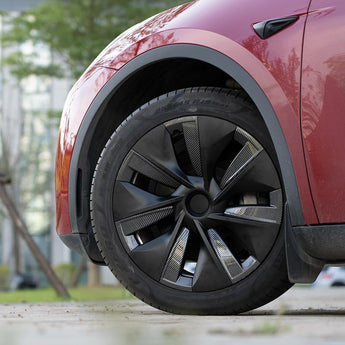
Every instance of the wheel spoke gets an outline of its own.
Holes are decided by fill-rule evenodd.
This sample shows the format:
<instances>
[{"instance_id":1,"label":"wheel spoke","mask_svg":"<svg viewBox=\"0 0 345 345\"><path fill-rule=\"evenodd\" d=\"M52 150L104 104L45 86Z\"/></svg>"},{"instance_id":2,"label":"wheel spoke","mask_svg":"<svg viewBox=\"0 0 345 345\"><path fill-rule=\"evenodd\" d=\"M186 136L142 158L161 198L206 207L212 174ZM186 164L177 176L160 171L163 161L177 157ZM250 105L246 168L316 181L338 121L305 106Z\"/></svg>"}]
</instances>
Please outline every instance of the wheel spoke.
<instances>
[{"instance_id":1,"label":"wheel spoke","mask_svg":"<svg viewBox=\"0 0 345 345\"><path fill-rule=\"evenodd\" d=\"M215 230L211 229L207 231L210 238L211 243L220 261L232 280L243 272L243 268L238 262L229 249Z\"/></svg>"},{"instance_id":2,"label":"wheel spoke","mask_svg":"<svg viewBox=\"0 0 345 345\"><path fill-rule=\"evenodd\" d=\"M239 280L246 274L248 274L257 267L259 263L253 256L249 256L241 265L240 261L239 263L228 247L222 239L215 230L211 229L207 231L212 245L219 259L232 282L235 282Z\"/></svg>"},{"instance_id":3,"label":"wheel spoke","mask_svg":"<svg viewBox=\"0 0 345 345\"><path fill-rule=\"evenodd\" d=\"M203 116L195 117L190 121L183 122L183 128L185 141L191 162L195 171L197 176L201 176L204 178L206 191L208 190L210 182L213 176L215 164L226 147L232 139L235 132L236 126L230 123L217 118L211 118Z\"/></svg>"},{"instance_id":4,"label":"wheel spoke","mask_svg":"<svg viewBox=\"0 0 345 345\"><path fill-rule=\"evenodd\" d=\"M266 152L262 150L256 157L249 165L249 167L242 172L239 177L234 179L235 181L225 187L222 193L226 190L232 193L240 193L242 194L246 192L253 193L263 192L265 193L279 189L281 189L281 186L279 178L274 166L270 158Z\"/></svg>"},{"instance_id":5,"label":"wheel spoke","mask_svg":"<svg viewBox=\"0 0 345 345\"><path fill-rule=\"evenodd\" d=\"M253 168L256 163L262 152L264 152L262 147L255 139L250 136L244 131L241 128L237 127L235 133L234 138L238 142L244 145L240 151L231 162L226 170L222 179L220 183L220 188L223 190L216 196L215 201L217 202L223 198L233 187L246 174Z\"/></svg>"},{"instance_id":6,"label":"wheel spoke","mask_svg":"<svg viewBox=\"0 0 345 345\"><path fill-rule=\"evenodd\" d=\"M215 166L220 156L233 138L235 132L236 126L226 121L216 118L203 117L201 115L198 119L198 123L200 142L202 169L202 176L204 177L205 185L205 189L208 190L210 184L215 172L214 173Z\"/></svg>"},{"instance_id":7,"label":"wheel spoke","mask_svg":"<svg viewBox=\"0 0 345 345\"><path fill-rule=\"evenodd\" d=\"M184 216L182 211L176 222L172 230L152 240L140 245L136 245L131 252L132 257L139 265L144 271L149 272L151 276L155 279L160 280L164 267L166 266L167 260L174 244L176 243L176 239L179 233ZM126 238L130 238L134 236L126 236Z\"/></svg>"},{"instance_id":8,"label":"wheel spoke","mask_svg":"<svg viewBox=\"0 0 345 345\"><path fill-rule=\"evenodd\" d=\"M195 172L197 176L202 176L202 172L200 152L200 146L199 133L197 117L194 117L192 121L186 121L182 124L185 142L191 162Z\"/></svg>"},{"instance_id":9,"label":"wheel spoke","mask_svg":"<svg viewBox=\"0 0 345 345\"><path fill-rule=\"evenodd\" d=\"M249 161L243 166L229 179L228 179L220 193L215 197L214 202L218 202L226 196L230 191L231 189L232 191L235 185L247 174L249 170L253 168L254 165L256 160L260 157L260 154L259 154Z\"/></svg>"},{"instance_id":10,"label":"wheel spoke","mask_svg":"<svg viewBox=\"0 0 345 345\"><path fill-rule=\"evenodd\" d=\"M130 253L133 260L137 263L140 268L155 279L159 280L164 265L166 254L167 248L171 240L173 234L166 233L158 237L153 240L141 245L136 246Z\"/></svg>"},{"instance_id":11,"label":"wheel spoke","mask_svg":"<svg viewBox=\"0 0 345 345\"><path fill-rule=\"evenodd\" d=\"M242 140L248 139L240 151L232 161L228 167L221 181L220 186L223 189L226 185L231 183L236 177L242 173L245 169L255 158L259 153L263 150L260 144L256 142L253 138L248 138L244 135L247 134L238 127L237 126L235 137L235 139Z\"/></svg>"},{"instance_id":12,"label":"wheel spoke","mask_svg":"<svg viewBox=\"0 0 345 345\"><path fill-rule=\"evenodd\" d=\"M200 249L196 267L193 279L193 291L208 291L212 290L219 289L225 286L229 283L228 277L224 274L224 270L219 268L214 262L208 251L204 245Z\"/></svg>"},{"instance_id":13,"label":"wheel spoke","mask_svg":"<svg viewBox=\"0 0 345 345\"><path fill-rule=\"evenodd\" d=\"M230 222L238 220L247 224L250 224L250 222L259 223L263 223L280 224L282 215L282 200L281 189L274 191L270 193L270 206L262 206L258 205L248 206L240 206L227 208L224 213L225 215L224 219L228 219Z\"/></svg>"},{"instance_id":14,"label":"wheel spoke","mask_svg":"<svg viewBox=\"0 0 345 345\"><path fill-rule=\"evenodd\" d=\"M227 231L234 246L242 248L251 253L260 261L266 256L269 245L275 238L276 234L280 227L282 216L282 194L280 188L269 194L269 199L270 206L252 205L243 205L228 208L222 213L214 213L209 215L208 218L214 221L214 227L223 231Z\"/></svg>"},{"instance_id":15,"label":"wheel spoke","mask_svg":"<svg viewBox=\"0 0 345 345\"><path fill-rule=\"evenodd\" d=\"M226 277L226 272L223 265L222 264L216 254L208 238L205 233L205 230L198 220L194 220L194 223L197 230L202 240L203 244L207 251L210 257L212 258L213 262L217 267L219 271L223 273Z\"/></svg>"},{"instance_id":16,"label":"wheel spoke","mask_svg":"<svg viewBox=\"0 0 345 345\"><path fill-rule=\"evenodd\" d=\"M181 270L189 236L190 231L186 228L183 228L182 232L178 237L171 251L169 256L165 267L163 272L162 279L163 281L174 282L178 280Z\"/></svg>"},{"instance_id":17,"label":"wheel spoke","mask_svg":"<svg viewBox=\"0 0 345 345\"><path fill-rule=\"evenodd\" d=\"M214 220L214 229L221 234L231 243L232 247L250 254L254 256L257 260L261 261L266 257L267 253L275 239L280 227L280 224L266 223L258 223L251 221L244 220L243 222L240 220L233 218L229 220L229 217L224 216Z\"/></svg>"},{"instance_id":18,"label":"wheel spoke","mask_svg":"<svg viewBox=\"0 0 345 345\"><path fill-rule=\"evenodd\" d=\"M165 207L146 212L130 217L121 220L115 223L119 226L125 236L131 235L139 230L149 226L163 219L172 214L174 211L173 205Z\"/></svg>"},{"instance_id":19,"label":"wheel spoke","mask_svg":"<svg viewBox=\"0 0 345 345\"><path fill-rule=\"evenodd\" d=\"M227 224L230 226L235 224L252 227L250 226L256 227L269 225L274 223L270 222L266 222L262 220L250 219L244 217L236 216L229 215L225 213L213 213L208 216L209 219L215 220L213 221L224 222L222 223Z\"/></svg>"},{"instance_id":20,"label":"wheel spoke","mask_svg":"<svg viewBox=\"0 0 345 345\"><path fill-rule=\"evenodd\" d=\"M239 220L246 223L246 224L250 224L250 222L261 223L271 223L276 224L280 223L280 217L281 213L275 207L257 206L243 206L239 207L232 207L225 210L225 219L229 219L229 222Z\"/></svg>"},{"instance_id":21,"label":"wheel spoke","mask_svg":"<svg viewBox=\"0 0 345 345\"><path fill-rule=\"evenodd\" d=\"M120 220L134 216L140 215L146 218L146 213L150 211L158 210L170 206L174 206L183 197L176 196L172 196L164 197L155 195L145 191L138 187L134 185L127 182L121 182L117 181L115 185L114 199L113 203L114 215L115 220ZM117 202L117 200L121 200L121 202Z\"/></svg>"},{"instance_id":22,"label":"wheel spoke","mask_svg":"<svg viewBox=\"0 0 345 345\"><path fill-rule=\"evenodd\" d=\"M145 176L164 185L170 186L176 188L181 184L177 179L174 174L163 169L133 150L127 156L125 165L120 171L118 176L118 180L127 181L132 177L133 171L140 173Z\"/></svg>"},{"instance_id":23,"label":"wheel spoke","mask_svg":"<svg viewBox=\"0 0 345 345\"><path fill-rule=\"evenodd\" d=\"M186 176L179 167L176 159L174 150L169 133L164 125L160 125L152 130L141 138L138 143L134 146L133 150L144 158L153 166L159 170L164 172L180 184L183 184L188 187L192 187Z\"/></svg>"}]
</instances>

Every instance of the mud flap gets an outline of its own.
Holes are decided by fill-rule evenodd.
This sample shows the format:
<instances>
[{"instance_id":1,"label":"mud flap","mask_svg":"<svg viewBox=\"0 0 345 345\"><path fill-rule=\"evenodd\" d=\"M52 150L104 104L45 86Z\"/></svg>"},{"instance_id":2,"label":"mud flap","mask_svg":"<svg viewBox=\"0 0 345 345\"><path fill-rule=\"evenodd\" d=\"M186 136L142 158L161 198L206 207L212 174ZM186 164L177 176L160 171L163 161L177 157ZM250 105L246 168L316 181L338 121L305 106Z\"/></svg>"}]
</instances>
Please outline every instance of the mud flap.
<instances>
[{"instance_id":1,"label":"mud flap","mask_svg":"<svg viewBox=\"0 0 345 345\"><path fill-rule=\"evenodd\" d=\"M322 269L325 263L324 261L315 258L311 256L303 249L301 244L297 240L292 226L291 225L290 217L287 203L285 206L285 234L286 254L287 260L288 274L290 282L295 283L310 283L314 282Z\"/></svg>"}]
</instances>

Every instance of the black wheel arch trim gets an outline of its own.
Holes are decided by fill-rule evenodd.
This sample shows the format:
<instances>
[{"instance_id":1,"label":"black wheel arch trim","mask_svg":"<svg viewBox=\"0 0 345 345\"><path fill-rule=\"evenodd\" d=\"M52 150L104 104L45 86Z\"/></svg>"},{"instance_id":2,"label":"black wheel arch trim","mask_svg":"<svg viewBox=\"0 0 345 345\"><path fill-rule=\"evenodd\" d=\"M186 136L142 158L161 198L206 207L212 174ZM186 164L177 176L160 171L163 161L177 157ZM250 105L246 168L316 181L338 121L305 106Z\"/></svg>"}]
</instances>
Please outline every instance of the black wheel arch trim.
<instances>
[{"instance_id":1,"label":"black wheel arch trim","mask_svg":"<svg viewBox=\"0 0 345 345\"><path fill-rule=\"evenodd\" d=\"M303 225L305 224L297 183L289 150L284 135L277 117L272 106L261 88L246 70L229 57L221 53L209 48L201 46L189 44L175 44L156 48L140 55L129 62L117 72L114 75L103 87L93 101L86 114L81 124L76 140L70 165L69 180L69 186L77 186L79 165L81 153L85 149L84 144L88 137L92 136L94 128L96 127L100 114L113 94L118 90L125 81L135 73L148 65L164 60L174 58L188 58L202 61L210 64L226 73L240 84L242 88L246 91L257 107L263 118L271 136L277 154L282 176L292 226ZM77 188L69 188L69 210L72 229L72 233L85 233L90 236L88 229L78 229L78 222L77 201L78 195ZM97 253L93 253L98 257ZM88 253L91 258L93 257Z\"/></svg>"}]
</instances>

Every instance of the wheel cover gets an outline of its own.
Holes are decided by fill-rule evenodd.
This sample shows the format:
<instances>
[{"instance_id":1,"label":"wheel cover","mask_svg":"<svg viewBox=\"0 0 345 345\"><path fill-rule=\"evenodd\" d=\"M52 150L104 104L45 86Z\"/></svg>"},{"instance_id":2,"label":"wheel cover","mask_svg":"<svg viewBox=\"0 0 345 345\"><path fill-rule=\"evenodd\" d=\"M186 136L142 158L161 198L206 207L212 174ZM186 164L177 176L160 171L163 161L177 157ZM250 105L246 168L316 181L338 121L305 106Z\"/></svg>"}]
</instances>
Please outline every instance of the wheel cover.
<instances>
[{"instance_id":1,"label":"wheel cover","mask_svg":"<svg viewBox=\"0 0 345 345\"><path fill-rule=\"evenodd\" d=\"M282 191L278 174L271 159L261 144L251 135L240 127L224 119L201 115L178 118L164 123L152 129L137 141L123 161L115 180L113 195L113 215L117 232L128 254L135 264L148 276L160 283L180 290L193 291L212 291L225 288L245 278L261 265L272 248L280 228L282 216Z\"/></svg>"}]
</instances>

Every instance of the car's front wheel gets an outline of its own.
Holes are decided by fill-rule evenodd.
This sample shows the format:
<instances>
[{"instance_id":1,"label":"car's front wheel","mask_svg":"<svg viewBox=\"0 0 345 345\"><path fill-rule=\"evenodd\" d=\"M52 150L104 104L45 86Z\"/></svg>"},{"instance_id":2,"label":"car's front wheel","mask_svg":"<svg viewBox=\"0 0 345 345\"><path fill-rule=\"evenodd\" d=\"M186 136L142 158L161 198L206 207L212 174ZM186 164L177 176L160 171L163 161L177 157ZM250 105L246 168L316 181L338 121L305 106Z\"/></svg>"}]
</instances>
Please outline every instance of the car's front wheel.
<instances>
[{"instance_id":1,"label":"car's front wheel","mask_svg":"<svg viewBox=\"0 0 345 345\"><path fill-rule=\"evenodd\" d=\"M238 313L263 305L278 296L291 286L287 278L282 226L284 193L272 143L256 108L239 93L221 89L193 88L169 93L149 102L128 117L110 138L101 155L95 171L91 197L91 216L97 243L106 263L122 283L139 298L156 307L170 312L194 314L211 314Z\"/></svg>"}]
</instances>

